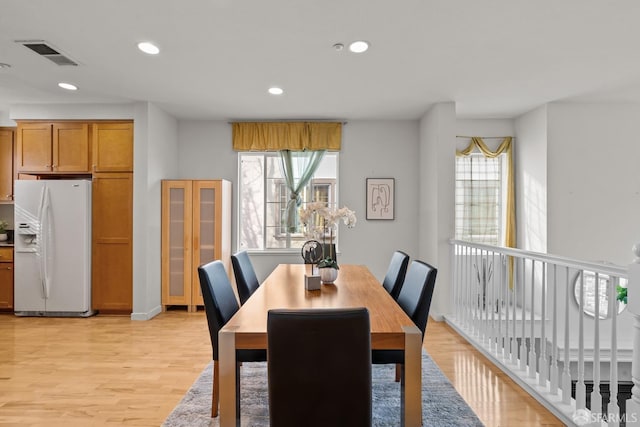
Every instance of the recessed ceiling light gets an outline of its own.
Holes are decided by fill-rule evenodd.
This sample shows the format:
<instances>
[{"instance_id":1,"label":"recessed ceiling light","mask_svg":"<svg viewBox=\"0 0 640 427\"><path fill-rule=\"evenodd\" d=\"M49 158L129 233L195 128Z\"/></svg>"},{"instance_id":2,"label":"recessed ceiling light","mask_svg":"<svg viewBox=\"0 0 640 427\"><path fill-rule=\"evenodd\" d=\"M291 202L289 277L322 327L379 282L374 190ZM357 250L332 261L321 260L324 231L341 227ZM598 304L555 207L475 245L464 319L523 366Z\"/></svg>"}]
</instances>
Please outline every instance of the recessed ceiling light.
<instances>
[{"instance_id":1,"label":"recessed ceiling light","mask_svg":"<svg viewBox=\"0 0 640 427\"><path fill-rule=\"evenodd\" d=\"M77 86L74 85L69 83L61 82L62 83L58 83L58 85L59 87L67 90L71 90L73 91L77 90Z\"/></svg>"},{"instance_id":2,"label":"recessed ceiling light","mask_svg":"<svg viewBox=\"0 0 640 427\"><path fill-rule=\"evenodd\" d=\"M349 50L354 53L362 53L368 50L369 46L369 43L365 41L353 41L349 46Z\"/></svg>"},{"instance_id":3,"label":"recessed ceiling light","mask_svg":"<svg viewBox=\"0 0 640 427\"><path fill-rule=\"evenodd\" d=\"M0 69L9 68L11 68L11 65L6 63L0 63Z\"/></svg>"},{"instance_id":4,"label":"recessed ceiling light","mask_svg":"<svg viewBox=\"0 0 640 427\"><path fill-rule=\"evenodd\" d=\"M138 44L138 48L143 52L151 55L155 55L159 53L160 52L159 48L155 45L149 42L141 42L139 43Z\"/></svg>"},{"instance_id":5,"label":"recessed ceiling light","mask_svg":"<svg viewBox=\"0 0 640 427\"><path fill-rule=\"evenodd\" d=\"M273 95L280 95L284 92L282 88L278 87L272 87L268 89L268 92Z\"/></svg>"}]
</instances>

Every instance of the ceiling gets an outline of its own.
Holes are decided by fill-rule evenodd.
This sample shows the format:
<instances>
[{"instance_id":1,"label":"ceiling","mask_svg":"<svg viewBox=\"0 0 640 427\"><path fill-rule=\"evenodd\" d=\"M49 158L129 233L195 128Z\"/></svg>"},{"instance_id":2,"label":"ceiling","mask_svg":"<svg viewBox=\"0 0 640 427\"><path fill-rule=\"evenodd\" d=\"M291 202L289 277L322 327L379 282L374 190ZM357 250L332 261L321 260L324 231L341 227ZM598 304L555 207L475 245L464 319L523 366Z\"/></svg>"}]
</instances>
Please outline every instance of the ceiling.
<instances>
[{"instance_id":1,"label":"ceiling","mask_svg":"<svg viewBox=\"0 0 640 427\"><path fill-rule=\"evenodd\" d=\"M0 116L14 104L152 102L179 119L259 120L280 119L418 119L435 103L454 101L459 118L511 118L551 101L594 102L640 102L640 2L636 0L394 0L120 0L98 1L76 0L2 0L0 4L0 62L12 65L0 71ZM80 65L58 66L14 41L18 40L44 40ZM334 50L333 45L360 39L369 41L372 47L363 55ZM153 41L162 51L156 56L142 54L136 46L139 41ZM56 87L63 80L79 87L74 93ZM267 89L275 84L286 91L280 96L268 95Z\"/></svg>"}]
</instances>

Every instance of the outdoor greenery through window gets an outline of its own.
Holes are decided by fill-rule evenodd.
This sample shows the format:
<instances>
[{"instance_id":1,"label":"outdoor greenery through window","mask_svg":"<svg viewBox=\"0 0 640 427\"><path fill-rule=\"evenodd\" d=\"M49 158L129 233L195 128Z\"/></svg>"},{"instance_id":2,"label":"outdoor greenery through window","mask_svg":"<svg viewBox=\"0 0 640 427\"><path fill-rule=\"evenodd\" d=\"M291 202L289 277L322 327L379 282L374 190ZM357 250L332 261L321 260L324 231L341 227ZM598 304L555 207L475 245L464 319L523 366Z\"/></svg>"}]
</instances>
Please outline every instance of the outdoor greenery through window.
<instances>
[{"instance_id":1,"label":"outdoor greenery through window","mask_svg":"<svg viewBox=\"0 0 640 427\"><path fill-rule=\"evenodd\" d=\"M480 153L473 153L467 156L456 157L456 169L455 174L456 180L455 199L455 235L456 239L492 245L503 245L504 227L504 214L506 187L505 155L500 155L494 158L488 158Z\"/></svg>"},{"instance_id":2,"label":"outdoor greenery through window","mask_svg":"<svg viewBox=\"0 0 640 427\"><path fill-rule=\"evenodd\" d=\"M302 226L299 222L295 231L287 232L286 209L290 196L283 174L279 152L240 152L239 157L239 205L238 248L250 250L278 250L294 248L299 249L307 239L303 233ZM314 176L300 194L303 206L310 202L324 202L331 207L335 207L337 202L337 185L338 153L326 152Z\"/></svg>"}]
</instances>

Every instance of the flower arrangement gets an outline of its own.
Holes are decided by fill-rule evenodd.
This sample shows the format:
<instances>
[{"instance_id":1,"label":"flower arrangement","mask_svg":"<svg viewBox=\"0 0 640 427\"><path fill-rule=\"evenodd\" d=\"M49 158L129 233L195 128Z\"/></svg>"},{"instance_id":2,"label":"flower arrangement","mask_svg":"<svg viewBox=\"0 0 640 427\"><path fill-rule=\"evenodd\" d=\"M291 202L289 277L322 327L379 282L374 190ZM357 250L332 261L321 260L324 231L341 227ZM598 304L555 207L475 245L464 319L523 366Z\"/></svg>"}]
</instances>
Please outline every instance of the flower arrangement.
<instances>
[{"instance_id":1,"label":"flower arrangement","mask_svg":"<svg viewBox=\"0 0 640 427\"><path fill-rule=\"evenodd\" d=\"M349 228L353 228L357 221L355 212L346 207L337 209L328 207L326 203L322 202L307 203L306 207L300 209L299 216L300 220L304 226L305 235L310 238L317 238L321 235L324 242L328 230L330 234L330 242L333 242L333 232L337 227L341 221ZM331 267L337 270L339 267L332 253L327 256L318 263L318 268L324 268Z\"/></svg>"}]
</instances>

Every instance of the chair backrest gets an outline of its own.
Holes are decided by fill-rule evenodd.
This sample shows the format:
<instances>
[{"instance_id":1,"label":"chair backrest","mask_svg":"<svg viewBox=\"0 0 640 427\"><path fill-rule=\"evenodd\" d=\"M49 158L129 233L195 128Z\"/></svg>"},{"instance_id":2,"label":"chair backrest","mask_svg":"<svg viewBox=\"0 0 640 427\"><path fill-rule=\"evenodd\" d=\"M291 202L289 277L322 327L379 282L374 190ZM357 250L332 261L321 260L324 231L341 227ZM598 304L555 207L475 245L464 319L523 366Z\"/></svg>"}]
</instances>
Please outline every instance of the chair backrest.
<instances>
[{"instance_id":1,"label":"chair backrest","mask_svg":"<svg viewBox=\"0 0 640 427\"><path fill-rule=\"evenodd\" d=\"M268 388L270 423L271 427L306 426L372 426L372 398L370 326L369 315L367 308L350 308L345 309L269 310L267 323L268 357Z\"/></svg>"},{"instance_id":2,"label":"chair backrest","mask_svg":"<svg viewBox=\"0 0 640 427\"><path fill-rule=\"evenodd\" d=\"M404 283L397 300L398 303L421 331L423 339L425 332L437 273L437 269L424 262L417 260L412 261L405 277Z\"/></svg>"},{"instance_id":3,"label":"chair backrest","mask_svg":"<svg viewBox=\"0 0 640 427\"><path fill-rule=\"evenodd\" d=\"M231 256L231 259L239 296L240 300L240 304L244 304L253 293L260 286L252 263L247 252L243 250Z\"/></svg>"},{"instance_id":4,"label":"chair backrest","mask_svg":"<svg viewBox=\"0 0 640 427\"><path fill-rule=\"evenodd\" d=\"M405 277L409 261L409 255L401 251L395 251L393 254L384 279L382 283L387 292L396 300L397 299L403 284Z\"/></svg>"},{"instance_id":5,"label":"chair backrest","mask_svg":"<svg viewBox=\"0 0 640 427\"><path fill-rule=\"evenodd\" d=\"M239 306L232 287L223 264L220 260L216 260L198 267L198 273L205 309L213 351L213 360L218 360L218 332L238 310Z\"/></svg>"}]
</instances>

